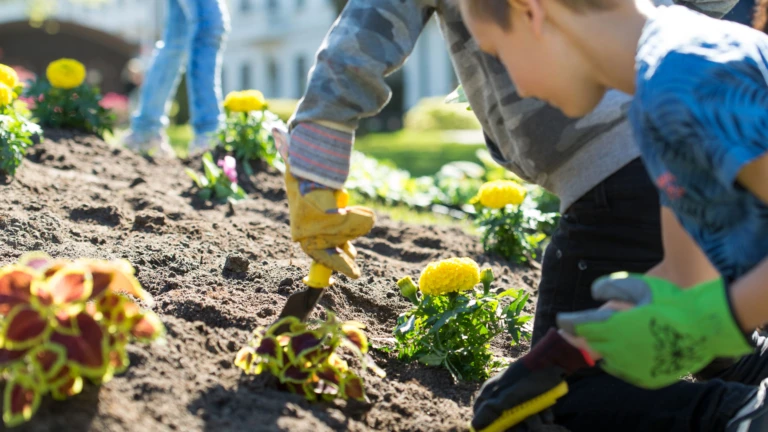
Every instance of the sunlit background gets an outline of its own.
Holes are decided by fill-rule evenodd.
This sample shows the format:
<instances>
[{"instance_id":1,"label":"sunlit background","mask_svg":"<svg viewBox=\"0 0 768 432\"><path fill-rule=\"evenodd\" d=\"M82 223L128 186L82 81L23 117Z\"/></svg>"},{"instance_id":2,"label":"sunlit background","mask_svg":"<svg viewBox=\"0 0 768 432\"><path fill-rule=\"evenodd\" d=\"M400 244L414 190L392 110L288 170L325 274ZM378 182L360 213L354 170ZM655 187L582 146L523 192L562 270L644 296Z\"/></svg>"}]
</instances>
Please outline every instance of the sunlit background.
<instances>
[{"instance_id":1,"label":"sunlit background","mask_svg":"<svg viewBox=\"0 0 768 432\"><path fill-rule=\"evenodd\" d=\"M43 70L50 60L62 57L71 57L82 61L88 69L88 81L99 86L125 127L136 100L136 88L140 85L155 45L163 30L166 2L156 0L0 0L0 61L21 71L23 76L33 76ZM456 156L472 159L474 151L482 142L482 136L471 114L458 112L459 122L442 111L462 111L456 106L445 107L441 100L458 85L447 51L436 22L432 20L403 68L386 79L393 92L392 100L380 115L362 123L358 148L385 157L383 146L391 146L395 161L418 174L425 174ZM314 61L315 52L346 2L329 0L229 0L232 30L224 54L222 80L224 92L253 88L261 90L271 101L270 108L284 118L289 117L307 85L307 75ZM419 144L430 145L429 151L445 145L444 158L410 166L410 150L400 155L397 150L420 148ZM188 119L185 87L182 82L171 112L174 125L184 125ZM176 127L169 131L177 147L183 147L190 135L186 127ZM407 121L408 128L426 132L417 136L402 130ZM453 133L437 132L468 128L475 132ZM386 132L398 132L393 135L379 136Z\"/></svg>"}]
</instances>

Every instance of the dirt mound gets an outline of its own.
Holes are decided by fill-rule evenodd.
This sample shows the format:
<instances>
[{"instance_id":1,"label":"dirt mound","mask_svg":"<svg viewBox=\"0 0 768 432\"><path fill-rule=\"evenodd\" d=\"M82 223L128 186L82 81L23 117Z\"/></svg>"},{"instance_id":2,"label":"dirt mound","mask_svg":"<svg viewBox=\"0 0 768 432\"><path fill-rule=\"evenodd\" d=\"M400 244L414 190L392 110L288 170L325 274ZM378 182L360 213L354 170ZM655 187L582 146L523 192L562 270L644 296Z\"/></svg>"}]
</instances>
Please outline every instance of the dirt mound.
<instances>
[{"instance_id":1,"label":"dirt mound","mask_svg":"<svg viewBox=\"0 0 768 432\"><path fill-rule=\"evenodd\" d=\"M42 250L59 257L127 258L136 266L141 284L156 297L156 310L168 328L167 344L129 347L131 368L103 387L87 385L82 394L62 403L46 398L34 420L17 430L44 431L193 431L268 430L312 431L351 430L424 431L465 429L471 413L471 400L480 383L453 383L447 371L397 361L393 356L374 349L373 355L389 376L385 379L367 376L370 404L348 402L309 404L300 397L272 390L263 378L243 376L232 364L235 352L246 342L253 328L273 322L288 296L299 289L309 261L289 239L287 206L279 172L263 166L256 174L241 181L251 198L233 207L208 205L195 198L183 162L151 160L111 146L94 137L51 130L44 141L32 148L15 181L0 186L0 265L11 263L26 251ZM363 321L374 344L386 343L397 316L409 306L399 293L394 281L407 274L415 276L432 259L469 255L482 264L490 263L474 238L457 229L427 227L393 222L382 216L371 234L357 242L364 276L355 282L342 276L320 303L343 318ZM531 287L522 281L537 280L535 272L519 268L513 272L494 261L495 273L501 276L495 287ZM500 354L516 356L499 342Z\"/></svg>"}]
</instances>

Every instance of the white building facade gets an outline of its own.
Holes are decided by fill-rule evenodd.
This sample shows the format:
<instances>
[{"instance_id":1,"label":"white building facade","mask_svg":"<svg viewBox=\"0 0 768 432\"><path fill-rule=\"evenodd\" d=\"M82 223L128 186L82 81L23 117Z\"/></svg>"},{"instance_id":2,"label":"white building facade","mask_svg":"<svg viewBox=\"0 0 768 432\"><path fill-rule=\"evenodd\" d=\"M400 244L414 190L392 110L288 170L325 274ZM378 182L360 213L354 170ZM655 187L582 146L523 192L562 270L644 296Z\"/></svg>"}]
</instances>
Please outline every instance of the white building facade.
<instances>
[{"instance_id":1,"label":"white building facade","mask_svg":"<svg viewBox=\"0 0 768 432\"><path fill-rule=\"evenodd\" d=\"M261 89L267 97L296 99L302 95L315 54L328 30L337 16L330 0L229 0L232 30L229 36L224 56L222 80L225 92L249 88ZM140 57L147 65L154 45L162 32L165 0L106 0L98 6L78 4L76 0L60 0L51 14L55 20L71 22L117 36L140 47ZM406 62L402 74L402 108L406 109L414 105L420 98L446 95L455 87L456 81L444 42L434 19L421 37L410 59ZM0 1L0 24L27 20L27 0ZM56 23L44 24L47 31L56 32Z\"/></svg>"}]
</instances>

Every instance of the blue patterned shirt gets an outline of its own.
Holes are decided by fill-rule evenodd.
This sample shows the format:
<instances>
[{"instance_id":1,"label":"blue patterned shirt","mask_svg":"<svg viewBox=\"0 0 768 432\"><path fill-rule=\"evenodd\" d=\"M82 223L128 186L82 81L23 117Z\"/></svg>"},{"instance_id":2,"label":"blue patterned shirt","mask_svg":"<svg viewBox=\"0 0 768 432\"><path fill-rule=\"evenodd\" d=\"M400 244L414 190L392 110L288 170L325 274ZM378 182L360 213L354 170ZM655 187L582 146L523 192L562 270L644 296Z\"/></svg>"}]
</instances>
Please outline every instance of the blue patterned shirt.
<instances>
[{"instance_id":1,"label":"blue patterned shirt","mask_svg":"<svg viewBox=\"0 0 768 432\"><path fill-rule=\"evenodd\" d=\"M678 6L661 7L644 28L636 56L636 92L630 112L630 120L647 169L660 191L661 204L673 210L683 226L699 245L726 281L731 282L748 272L768 255L768 207L761 200L738 184L737 175L744 166L763 155L768 149L768 35L734 23L714 20Z\"/></svg>"}]
</instances>

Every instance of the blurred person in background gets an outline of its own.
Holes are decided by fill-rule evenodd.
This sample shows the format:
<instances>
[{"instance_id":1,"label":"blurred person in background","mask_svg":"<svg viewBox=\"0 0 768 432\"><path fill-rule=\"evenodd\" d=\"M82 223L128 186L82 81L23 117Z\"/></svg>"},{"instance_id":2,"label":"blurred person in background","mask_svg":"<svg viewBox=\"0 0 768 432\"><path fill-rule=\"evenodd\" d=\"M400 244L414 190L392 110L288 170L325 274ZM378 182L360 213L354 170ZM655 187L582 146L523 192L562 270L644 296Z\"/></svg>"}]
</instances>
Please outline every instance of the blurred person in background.
<instances>
[{"instance_id":1,"label":"blurred person in background","mask_svg":"<svg viewBox=\"0 0 768 432\"><path fill-rule=\"evenodd\" d=\"M222 108L221 71L222 54L229 29L229 14L225 0L167 0L167 13L162 41L158 42L140 91L138 107L131 120L131 130L123 139L123 144L128 148L139 153L160 155L169 157L174 155L164 130L169 125L168 111L183 73L186 69L186 79L190 105L191 121L195 136L189 150L191 156L206 151L214 144L215 133L224 119Z\"/></svg>"}]
</instances>

